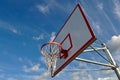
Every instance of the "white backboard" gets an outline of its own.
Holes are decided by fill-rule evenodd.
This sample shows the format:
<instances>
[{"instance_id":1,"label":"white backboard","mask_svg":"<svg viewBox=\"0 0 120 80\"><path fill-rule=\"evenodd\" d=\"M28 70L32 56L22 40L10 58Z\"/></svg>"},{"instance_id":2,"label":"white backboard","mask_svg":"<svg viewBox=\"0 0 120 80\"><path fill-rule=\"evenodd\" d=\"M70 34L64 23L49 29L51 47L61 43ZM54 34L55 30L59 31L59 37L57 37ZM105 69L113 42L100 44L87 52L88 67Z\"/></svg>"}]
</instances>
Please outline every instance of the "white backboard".
<instances>
[{"instance_id":1,"label":"white backboard","mask_svg":"<svg viewBox=\"0 0 120 80\"><path fill-rule=\"evenodd\" d=\"M62 44L63 49L68 50L68 56L69 57L60 59L58 58L55 72L54 73L52 76L53 77L58 73L73 60L86 48L93 42L96 40L94 39L96 39L94 34L88 22L82 9L78 3L77 5L71 14L68 18L67 20L58 33L55 38L54 41Z\"/></svg>"}]
</instances>

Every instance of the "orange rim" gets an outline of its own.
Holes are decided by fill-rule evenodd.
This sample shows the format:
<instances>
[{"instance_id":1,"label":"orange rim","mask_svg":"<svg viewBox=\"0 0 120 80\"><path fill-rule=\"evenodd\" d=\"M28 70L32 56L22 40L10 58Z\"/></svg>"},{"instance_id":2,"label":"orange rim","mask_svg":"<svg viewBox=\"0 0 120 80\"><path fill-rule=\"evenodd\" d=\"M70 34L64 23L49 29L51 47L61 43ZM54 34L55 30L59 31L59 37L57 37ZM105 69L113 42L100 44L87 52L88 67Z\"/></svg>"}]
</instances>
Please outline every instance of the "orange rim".
<instances>
[{"instance_id":1,"label":"orange rim","mask_svg":"<svg viewBox=\"0 0 120 80\"><path fill-rule=\"evenodd\" d=\"M60 51L62 50L62 45L60 43L56 42L48 42L44 44L41 46L41 53L45 56L49 56L47 55L51 56L55 56L55 54L50 53L52 54L50 54L46 53L46 51L42 49L47 45L49 45L54 44L58 46ZM57 57L58 56L56 56L56 57Z\"/></svg>"}]
</instances>

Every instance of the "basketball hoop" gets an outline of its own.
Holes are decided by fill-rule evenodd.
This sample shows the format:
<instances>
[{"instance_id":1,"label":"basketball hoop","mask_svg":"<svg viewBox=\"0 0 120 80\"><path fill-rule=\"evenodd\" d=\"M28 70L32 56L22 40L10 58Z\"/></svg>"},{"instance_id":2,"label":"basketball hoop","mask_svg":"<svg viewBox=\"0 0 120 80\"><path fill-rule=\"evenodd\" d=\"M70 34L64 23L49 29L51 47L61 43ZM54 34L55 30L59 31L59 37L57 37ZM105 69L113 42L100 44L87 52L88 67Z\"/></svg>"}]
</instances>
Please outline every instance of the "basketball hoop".
<instances>
[{"instance_id":1,"label":"basketball hoop","mask_svg":"<svg viewBox=\"0 0 120 80\"><path fill-rule=\"evenodd\" d=\"M46 59L46 63L47 69L51 74L52 77L53 75L53 74L56 68L56 63L58 58L60 58L60 54L62 50L62 47L60 43L54 42L48 42L44 44L41 46L41 52Z\"/></svg>"}]
</instances>

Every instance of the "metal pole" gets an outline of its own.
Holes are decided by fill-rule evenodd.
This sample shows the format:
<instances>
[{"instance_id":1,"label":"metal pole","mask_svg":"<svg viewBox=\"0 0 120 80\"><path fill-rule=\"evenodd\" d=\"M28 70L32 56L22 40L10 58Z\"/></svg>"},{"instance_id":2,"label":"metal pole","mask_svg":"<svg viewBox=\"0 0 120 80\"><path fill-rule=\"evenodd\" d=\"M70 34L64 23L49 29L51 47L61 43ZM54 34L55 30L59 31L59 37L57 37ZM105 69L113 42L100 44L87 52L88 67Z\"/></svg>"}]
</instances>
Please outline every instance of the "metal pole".
<instances>
[{"instance_id":1,"label":"metal pole","mask_svg":"<svg viewBox=\"0 0 120 80\"><path fill-rule=\"evenodd\" d=\"M95 47L97 48L93 49L88 49L83 51L84 53L87 52L91 52L97 50L97 51L100 50L104 50L105 48L106 47L100 48Z\"/></svg>"},{"instance_id":2,"label":"metal pole","mask_svg":"<svg viewBox=\"0 0 120 80\"><path fill-rule=\"evenodd\" d=\"M113 68L114 67L116 66L110 64L106 64L104 63L93 61L89 60L76 57L75 60L85 62L94 64L104 66Z\"/></svg>"},{"instance_id":3,"label":"metal pole","mask_svg":"<svg viewBox=\"0 0 120 80\"><path fill-rule=\"evenodd\" d=\"M112 65L116 66L112 68L116 74L119 80L120 80L120 72L119 67L116 63L111 54L109 50L105 44L102 44L103 47L106 47L106 49L104 49L104 50L108 57L111 62L111 66Z\"/></svg>"}]
</instances>

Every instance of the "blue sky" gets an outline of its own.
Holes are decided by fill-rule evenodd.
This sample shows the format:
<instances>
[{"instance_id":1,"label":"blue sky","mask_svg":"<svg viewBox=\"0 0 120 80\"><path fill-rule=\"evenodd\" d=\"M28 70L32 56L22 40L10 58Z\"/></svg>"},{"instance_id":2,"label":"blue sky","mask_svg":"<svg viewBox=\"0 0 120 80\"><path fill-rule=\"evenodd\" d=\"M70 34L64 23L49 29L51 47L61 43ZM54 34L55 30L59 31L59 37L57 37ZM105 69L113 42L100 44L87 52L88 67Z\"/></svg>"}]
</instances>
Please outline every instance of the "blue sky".
<instances>
[{"instance_id":1,"label":"blue sky","mask_svg":"<svg viewBox=\"0 0 120 80\"><path fill-rule=\"evenodd\" d=\"M119 28L120 22L120 0L69 0L63 1L65 0L26 0L28 1L22 0L0 0L0 79L3 80L62 80L95 80L117 80L117 78L113 71L91 71L81 70L81 69L96 69L101 68L100 66L96 66L91 64L88 64L81 62L74 61L69 64L66 68L67 69L80 69L80 70L81 71L74 71L72 72L68 71L64 71L59 74L54 78L50 78L46 71L46 67L44 61L44 57L41 55L40 50L40 46L44 43L49 41L54 38L56 33L57 33L68 17L78 2L79 3L80 3L91 26L96 36L108 45L111 51L113 56L118 64L119 66L120 64L120 58L119 54L120 48L120 26ZM80 57L89 58L88 56L95 60L99 60L104 63L104 60L100 58L98 59L99 56L95 54L93 55L89 53L84 55L82 53Z\"/></svg>"}]
</instances>

